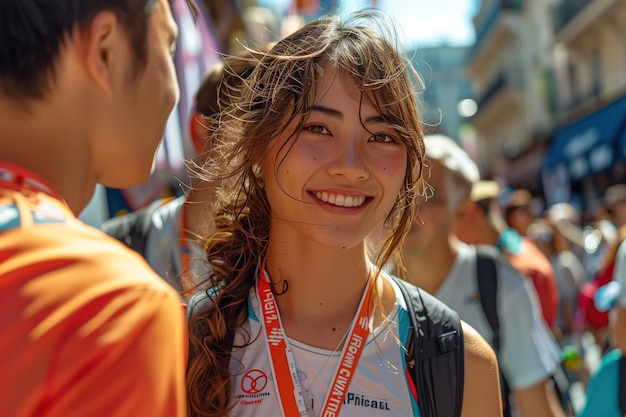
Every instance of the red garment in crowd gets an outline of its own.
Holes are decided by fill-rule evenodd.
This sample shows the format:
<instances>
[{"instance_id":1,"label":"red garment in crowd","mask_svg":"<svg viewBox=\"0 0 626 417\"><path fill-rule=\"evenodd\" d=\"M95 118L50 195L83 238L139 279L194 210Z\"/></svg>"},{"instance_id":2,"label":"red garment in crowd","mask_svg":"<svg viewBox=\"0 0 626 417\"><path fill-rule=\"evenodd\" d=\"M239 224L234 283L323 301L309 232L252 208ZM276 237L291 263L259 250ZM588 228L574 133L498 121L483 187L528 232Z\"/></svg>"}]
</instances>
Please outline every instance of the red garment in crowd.
<instances>
[{"instance_id":1,"label":"red garment in crowd","mask_svg":"<svg viewBox=\"0 0 626 417\"><path fill-rule=\"evenodd\" d=\"M554 327L559 301L559 295L553 268L548 259L532 241L528 237L523 237L518 251L514 253L504 250L503 252L511 264L523 275L530 277L536 290L540 303L543 316L550 329Z\"/></svg>"},{"instance_id":2,"label":"red garment in crowd","mask_svg":"<svg viewBox=\"0 0 626 417\"><path fill-rule=\"evenodd\" d=\"M601 312L597 309L593 300L596 290L612 281L614 265L614 261L608 265L608 267L597 273L591 281L582 285L579 294L579 308L584 314L584 320L593 327L600 328L607 327L609 323L609 311Z\"/></svg>"}]
</instances>

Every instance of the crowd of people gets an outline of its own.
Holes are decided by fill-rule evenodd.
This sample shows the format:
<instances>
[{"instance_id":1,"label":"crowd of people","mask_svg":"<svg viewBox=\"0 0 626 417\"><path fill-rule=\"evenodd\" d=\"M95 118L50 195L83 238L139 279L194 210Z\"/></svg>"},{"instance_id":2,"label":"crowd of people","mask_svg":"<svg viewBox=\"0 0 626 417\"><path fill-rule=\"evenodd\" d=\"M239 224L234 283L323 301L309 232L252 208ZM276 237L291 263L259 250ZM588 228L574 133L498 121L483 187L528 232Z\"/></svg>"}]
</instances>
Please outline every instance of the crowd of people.
<instances>
[{"instance_id":1,"label":"crowd of people","mask_svg":"<svg viewBox=\"0 0 626 417\"><path fill-rule=\"evenodd\" d=\"M136 212L108 220L99 231L77 220L98 183L119 189L139 184L149 176L168 116L179 96L172 55L178 32L167 0L47 1L8 0L0 8L0 199L0 351L1 411L7 416L308 416L436 416L436 401L452 403L450 417L626 416L626 393L619 392L626 362L626 183L607 187L592 219L586 219L567 202L541 208L541 198L482 176L476 164L454 138L424 132L418 109L419 75L397 45L391 21L379 11L365 10L343 17L328 15L313 21L272 45L225 57L208 71L196 96L191 131L196 156L187 162L192 183L181 198L160 200ZM585 335L591 335L602 356L597 368L586 361ZM571 386L582 383L585 401L572 401Z\"/></svg>"}]
</instances>

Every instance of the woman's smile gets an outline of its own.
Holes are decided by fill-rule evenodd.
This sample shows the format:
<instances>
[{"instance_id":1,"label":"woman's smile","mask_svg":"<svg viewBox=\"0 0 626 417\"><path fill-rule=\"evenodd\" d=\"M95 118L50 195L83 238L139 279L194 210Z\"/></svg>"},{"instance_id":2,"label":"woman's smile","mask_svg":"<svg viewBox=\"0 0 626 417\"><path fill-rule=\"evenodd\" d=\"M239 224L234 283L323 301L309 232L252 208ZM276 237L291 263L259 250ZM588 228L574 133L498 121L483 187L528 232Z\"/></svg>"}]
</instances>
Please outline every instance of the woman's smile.
<instances>
[{"instance_id":1,"label":"woman's smile","mask_svg":"<svg viewBox=\"0 0 626 417\"><path fill-rule=\"evenodd\" d=\"M315 191L313 193L315 197L325 203L337 206L344 207L361 207L365 202L367 197L364 195L346 195L332 192L322 191Z\"/></svg>"}]
</instances>

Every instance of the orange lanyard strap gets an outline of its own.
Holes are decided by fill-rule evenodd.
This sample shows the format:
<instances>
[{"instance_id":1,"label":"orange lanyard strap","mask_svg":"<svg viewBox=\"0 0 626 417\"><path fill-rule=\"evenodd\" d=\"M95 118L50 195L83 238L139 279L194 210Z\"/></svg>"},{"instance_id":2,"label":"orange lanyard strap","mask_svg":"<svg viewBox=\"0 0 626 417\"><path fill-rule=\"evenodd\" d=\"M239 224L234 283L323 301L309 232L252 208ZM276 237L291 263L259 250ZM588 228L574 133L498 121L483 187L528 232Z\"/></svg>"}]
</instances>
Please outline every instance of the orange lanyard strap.
<instances>
[{"instance_id":1,"label":"orange lanyard strap","mask_svg":"<svg viewBox=\"0 0 626 417\"><path fill-rule=\"evenodd\" d=\"M307 416L307 411L301 385L298 379L294 356L286 337L277 306L275 298L272 292L269 278L262 263L261 275L257 280L257 292L262 315L262 323L265 330L265 341L269 354L271 367L275 376L274 380L281 403L284 416ZM358 362L363 351L371 328L371 317L373 309L373 303L369 301L374 286L370 278L360 302L357 315L353 321L330 387L321 413L321 417L333 417L338 416L352 378L355 373Z\"/></svg>"}]
</instances>

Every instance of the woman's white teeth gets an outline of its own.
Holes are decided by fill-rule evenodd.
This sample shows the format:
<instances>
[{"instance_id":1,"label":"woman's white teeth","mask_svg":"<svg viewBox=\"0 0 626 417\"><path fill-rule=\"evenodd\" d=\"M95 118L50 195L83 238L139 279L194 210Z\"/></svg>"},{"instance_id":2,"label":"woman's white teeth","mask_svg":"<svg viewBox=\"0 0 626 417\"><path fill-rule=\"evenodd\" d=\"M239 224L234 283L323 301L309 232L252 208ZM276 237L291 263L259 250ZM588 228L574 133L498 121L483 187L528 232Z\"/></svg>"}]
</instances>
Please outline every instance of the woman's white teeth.
<instances>
[{"instance_id":1,"label":"woman's white teeth","mask_svg":"<svg viewBox=\"0 0 626 417\"><path fill-rule=\"evenodd\" d=\"M335 205L345 207L357 207L362 205L365 200L365 196L347 196L341 195L325 192L315 192L316 197L322 201Z\"/></svg>"}]
</instances>

